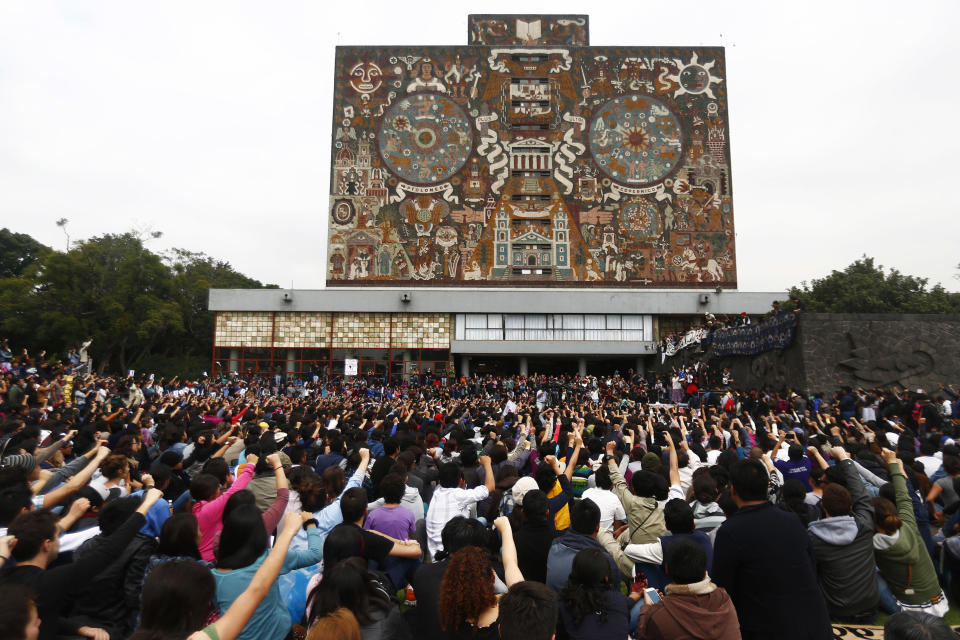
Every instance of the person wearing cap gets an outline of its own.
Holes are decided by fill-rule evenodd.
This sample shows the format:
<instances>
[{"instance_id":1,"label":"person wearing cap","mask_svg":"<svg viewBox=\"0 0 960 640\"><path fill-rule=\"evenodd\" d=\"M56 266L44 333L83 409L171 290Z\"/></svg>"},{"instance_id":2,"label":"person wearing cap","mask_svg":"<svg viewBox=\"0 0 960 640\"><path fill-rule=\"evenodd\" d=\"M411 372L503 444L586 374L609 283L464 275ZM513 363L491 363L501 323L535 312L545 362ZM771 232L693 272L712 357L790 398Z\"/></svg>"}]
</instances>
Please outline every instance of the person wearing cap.
<instances>
[{"instance_id":1,"label":"person wearing cap","mask_svg":"<svg viewBox=\"0 0 960 640\"><path fill-rule=\"evenodd\" d=\"M771 455L774 460L774 466L783 475L784 479L798 479L803 483L807 493L813 490L810 480L811 462L806 456L803 448L799 443L799 436L795 431L781 430L778 442ZM780 446L786 441L790 442L787 454L788 460L775 459ZM802 429L797 428L801 434Z\"/></svg>"}]
</instances>

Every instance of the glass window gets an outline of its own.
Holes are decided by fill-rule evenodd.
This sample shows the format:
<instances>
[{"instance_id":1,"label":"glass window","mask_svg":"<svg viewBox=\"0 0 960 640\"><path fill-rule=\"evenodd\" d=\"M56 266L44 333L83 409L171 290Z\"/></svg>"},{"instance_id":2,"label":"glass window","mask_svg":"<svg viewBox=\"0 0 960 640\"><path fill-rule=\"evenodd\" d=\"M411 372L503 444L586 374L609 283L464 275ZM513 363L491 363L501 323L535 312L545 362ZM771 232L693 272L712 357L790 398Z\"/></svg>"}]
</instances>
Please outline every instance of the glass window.
<instances>
[{"instance_id":1,"label":"glass window","mask_svg":"<svg viewBox=\"0 0 960 640\"><path fill-rule=\"evenodd\" d=\"M606 315L606 329L621 329L621 316L617 315Z\"/></svg>"},{"instance_id":2,"label":"glass window","mask_svg":"<svg viewBox=\"0 0 960 640\"><path fill-rule=\"evenodd\" d=\"M541 314L528 314L524 316L524 327L527 329L546 329L546 316Z\"/></svg>"},{"instance_id":3,"label":"glass window","mask_svg":"<svg viewBox=\"0 0 960 640\"><path fill-rule=\"evenodd\" d=\"M605 317L601 315L586 315L584 318L584 328L589 329L605 329Z\"/></svg>"},{"instance_id":4,"label":"glass window","mask_svg":"<svg viewBox=\"0 0 960 640\"><path fill-rule=\"evenodd\" d=\"M496 328L497 329L502 328L503 324L503 318L501 314L488 314L487 319L487 327L492 329Z\"/></svg>"},{"instance_id":5,"label":"glass window","mask_svg":"<svg viewBox=\"0 0 960 640\"><path fill-rule=\"evenodd\" d=\"M465 320L467 329L487 329L487 314L466 314Z\"/></svg>"},{"instance_id":6,"label":"glass window","mask_svg":"<svg viewBox=\"0 0 960 640\"><path fill-rule=\"evenodd\" d=\"M576 315L566 314L562 316L562 325L564 329L583 329L584 325L584 316L578 314Z\"/></svg>"},{"instance_id":7,"label":"glass window","mask_svg":"<svg viewBox=\"0 0 960 640\"><path fill-rule=\"evenodd\" d=\"M642 330L643 326L643 316L637 315L624 315L622 318L622 329L635 329Z\"/></svg>"},{"instance_id":8,"label":"glass window","mask_svg":"<svg viewBox=\"0 0 960 640\"><path fill-rule=\"evenodd\" d=\"M517 314L506 314L505 317L505 324L504 326L508 329L522 329L524 326L524 316Z\"/></svg>"}]
</instances>

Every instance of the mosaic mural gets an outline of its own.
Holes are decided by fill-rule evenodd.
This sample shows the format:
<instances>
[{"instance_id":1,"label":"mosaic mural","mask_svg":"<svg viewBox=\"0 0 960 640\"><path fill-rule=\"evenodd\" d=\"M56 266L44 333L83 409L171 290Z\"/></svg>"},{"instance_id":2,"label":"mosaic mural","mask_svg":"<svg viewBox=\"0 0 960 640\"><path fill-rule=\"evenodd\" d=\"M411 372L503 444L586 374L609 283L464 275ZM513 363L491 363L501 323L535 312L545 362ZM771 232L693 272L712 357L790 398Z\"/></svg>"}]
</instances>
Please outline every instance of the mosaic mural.
<instances>
[{"instance_id":1,"label":"mosaic mural","mask_svg":"<svg viewBox=\"0 0 960 640\"><path fill-rule=\"evenodd\" d=\"M724 55L723 48L588 47L586 16L470 16L470 47L337 47L327 281L330 286L364 284L581 286L585 283L624 287L736 286L736 272Z\"/></svg>"}]
</instances>

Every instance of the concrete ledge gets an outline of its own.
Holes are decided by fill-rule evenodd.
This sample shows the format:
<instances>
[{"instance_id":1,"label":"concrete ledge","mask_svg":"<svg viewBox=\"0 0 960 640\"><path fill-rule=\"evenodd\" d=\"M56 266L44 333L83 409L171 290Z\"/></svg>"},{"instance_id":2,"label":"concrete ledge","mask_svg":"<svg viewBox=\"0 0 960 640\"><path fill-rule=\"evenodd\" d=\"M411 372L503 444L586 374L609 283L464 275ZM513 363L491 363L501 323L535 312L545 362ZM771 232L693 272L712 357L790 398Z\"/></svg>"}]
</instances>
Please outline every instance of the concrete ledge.
<instances>
[{"instance_id":1,"label":"concrete ledge","mask_svg":"<svg viewBox=\"0 0 960 640\"><path fill-rule=\"evenodd\" d=\"M709 289L676 291L656 290L629 291L596 289L505 288L496 290L473 288L382 288L365 287L312 290L268 289L210 289L208 307L210 311L376 312L449 313L592 313L690 315L711 312L715 314L739 314L742 310L754 315L768 312L773 300L787 300L786 292L745 292ZM701 302L702 296L707 296L707 303Z\"/></svg>"}]
</instances>

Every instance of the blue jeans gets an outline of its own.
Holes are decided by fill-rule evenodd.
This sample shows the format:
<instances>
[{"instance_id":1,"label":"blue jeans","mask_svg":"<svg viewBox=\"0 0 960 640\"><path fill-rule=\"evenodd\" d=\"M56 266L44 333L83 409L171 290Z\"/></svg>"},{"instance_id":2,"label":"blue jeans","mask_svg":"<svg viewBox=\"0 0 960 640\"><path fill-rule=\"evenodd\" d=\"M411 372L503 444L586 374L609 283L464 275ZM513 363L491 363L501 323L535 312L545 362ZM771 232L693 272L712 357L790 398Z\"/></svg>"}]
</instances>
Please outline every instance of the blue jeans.
<instances>
[{"instance_id":1,"label":"blue jeans","mask_svg":"<svg viewBox=\"0 0 960 640\"><path fill-rule=\"evenodd\" d=\"M631 608L629 614L629 623L628 632L631 636L635 636L636 634L639 617L645 602L644 598L642 596Z\"/></svg>"},{"instance_id":2,"label":"blue jeans","mask_svg":"<svg viewBox=\"0 0 960 640\"><path fill-rule=\"evenodd\" d=\"M891 614L896 613L900 611L900 607L895 597L882 576L878 571L877 575L879 598L879 608L886 613Z\"/></svg>"}]
</instances>

